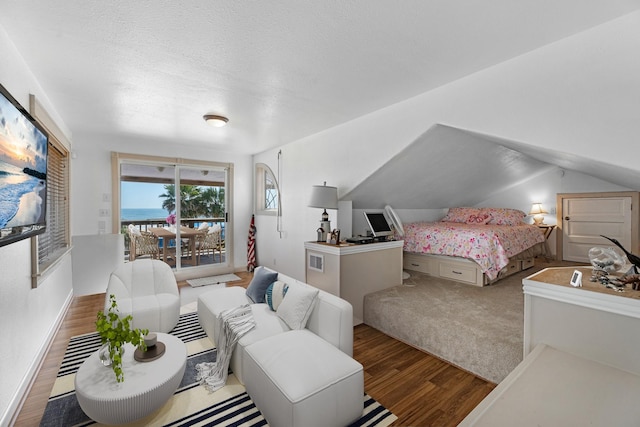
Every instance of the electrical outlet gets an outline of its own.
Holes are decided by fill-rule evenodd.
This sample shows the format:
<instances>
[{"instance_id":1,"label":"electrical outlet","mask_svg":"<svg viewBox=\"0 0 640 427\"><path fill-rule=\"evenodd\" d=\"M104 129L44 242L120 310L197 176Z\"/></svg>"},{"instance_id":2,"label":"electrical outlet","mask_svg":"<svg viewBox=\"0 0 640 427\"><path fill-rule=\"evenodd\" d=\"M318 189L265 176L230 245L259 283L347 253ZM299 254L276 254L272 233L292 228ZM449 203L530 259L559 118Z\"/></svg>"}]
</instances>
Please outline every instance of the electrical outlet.
<instances>
[{"instance_id":1,"label":"electrical outlet","mask_svg":"<svg viewBox=\"0 0 640 427\"><path fill-rule=\"evenodd\" d=\"M109 215L109 209L99 209L99 216L102 217L108 217Z\"/></svg>"}]
</instances>

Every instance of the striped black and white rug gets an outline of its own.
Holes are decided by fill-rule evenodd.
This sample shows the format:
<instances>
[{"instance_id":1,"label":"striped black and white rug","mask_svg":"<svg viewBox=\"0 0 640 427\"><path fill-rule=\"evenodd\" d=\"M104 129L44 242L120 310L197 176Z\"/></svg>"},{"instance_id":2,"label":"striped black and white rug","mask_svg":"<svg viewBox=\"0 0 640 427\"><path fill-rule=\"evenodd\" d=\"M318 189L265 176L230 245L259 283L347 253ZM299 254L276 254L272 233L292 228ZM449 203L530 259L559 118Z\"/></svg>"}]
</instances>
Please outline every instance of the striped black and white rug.
<instances>
[{"instance_id":1,"label":"striped black and white rug","mask_svg":"<svg viewBox=\"0 0 640 427\"><path fill-rule=\"evenodd\" d=\"M201 362L215 360L216 350L198 323L197 312L181 314L178 324L171 333L185 342L188 354L187 365L182 382L174 395L164 407L143 419L127 425L132 426L188 426L199 425L234 426L267 426L266 421L245 390L244 386L238 382L234 375L230 373L226 386L214 393L210 393L195 380L196 365ZM81 409L75 396L74 383L75 373L87 357L100 348L100 340L97 332L71 338L40 424L45 427L98 425L88 418ZM389 425L398 418L365 393L363 417L352 426L373 426L384 427Z\"/></svg>"}]
</instances>

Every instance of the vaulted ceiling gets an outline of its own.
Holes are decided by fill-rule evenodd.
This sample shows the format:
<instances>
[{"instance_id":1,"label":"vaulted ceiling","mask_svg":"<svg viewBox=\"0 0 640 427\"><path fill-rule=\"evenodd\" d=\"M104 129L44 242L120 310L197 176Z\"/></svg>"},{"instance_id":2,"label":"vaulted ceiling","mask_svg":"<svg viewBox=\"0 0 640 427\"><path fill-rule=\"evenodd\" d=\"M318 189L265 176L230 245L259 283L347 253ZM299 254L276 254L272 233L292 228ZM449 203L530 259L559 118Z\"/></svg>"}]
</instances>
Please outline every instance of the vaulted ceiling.
<instances>
[{"instance_id":1,"label":"vaulted ceiling","mask_svg":"<svg viewBox=\"0 0 640 427\"><path fill-rule=\"evenodd\" d=\"M0 23L73 133L105 135L114 139L137 136L211 147L228 152L255 153L291 142L433 89L626 14L640 7L639 0L571 0L557 1L493 0L486 2L360 0L348 1L287 0L283 1L121 1L10 0L2 2ZM206 113L223 114L231 119L225 128L209 128L201 118Z\"/></svg>"},{"instance_id":2,"label":"vaulted ceiling","mask_svg":"<svg viewBox=\"0 0 640 427\"><path fill-rule=\"evenodd\" d=\"M487 199L495 193L521 184L558 167L579 172L586 171L592 176L627 188L638 188L640 181L640 171L611 166L602 162L575 155L536 147L442 125L435 125L340 199L351 200L355 209L381 209L387 204L405 209L444 208L455 206L473 206Z\"/></svg>"}]
</instances>

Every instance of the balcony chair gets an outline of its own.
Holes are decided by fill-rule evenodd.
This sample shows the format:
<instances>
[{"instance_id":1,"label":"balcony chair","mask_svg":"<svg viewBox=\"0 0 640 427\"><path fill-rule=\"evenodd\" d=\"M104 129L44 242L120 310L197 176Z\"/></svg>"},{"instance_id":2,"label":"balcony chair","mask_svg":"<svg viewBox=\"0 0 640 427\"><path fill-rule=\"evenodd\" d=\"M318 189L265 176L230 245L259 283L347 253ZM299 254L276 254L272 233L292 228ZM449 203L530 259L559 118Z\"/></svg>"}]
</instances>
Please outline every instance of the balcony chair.
<instances>
[{"instance_id":1,"label":"balcony chair","mask_svg":"<svg viewBox=\"0 0 640 427\"><path fill-rule=\"evenodd\" d=\"M129 260L133 261L138 257L145 256L149 256L153 259L159 259L160 252L159 251L158 237L152 233L145 231L141 231L132 224L128 226L127 232L129 237Z\"/></svg>"},{"instance_id":2,"label":"balcony chair","mask_svg":"<svg viewBox=\"0 0 640 427\"><path fill-rule=\"evenodd\" d=\"M220 259L222 263L222 252L221 229L220 225L209 227L202 234L197 236L196 240L197 260L200 264L200 258L203 253L212 255L213 262L215 262L215 255L216 249L220 254Z\"/></svg>"}]
</instances>

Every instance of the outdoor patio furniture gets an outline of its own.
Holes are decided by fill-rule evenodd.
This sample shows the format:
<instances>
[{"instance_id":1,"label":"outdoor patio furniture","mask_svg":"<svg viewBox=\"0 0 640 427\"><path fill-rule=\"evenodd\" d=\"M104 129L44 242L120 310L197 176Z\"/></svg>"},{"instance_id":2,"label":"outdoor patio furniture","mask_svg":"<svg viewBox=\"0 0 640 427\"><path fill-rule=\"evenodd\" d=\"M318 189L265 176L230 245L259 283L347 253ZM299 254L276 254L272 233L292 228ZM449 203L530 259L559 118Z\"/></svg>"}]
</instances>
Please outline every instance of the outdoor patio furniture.
<instances>
[{"instance_id":1,"label":"outdoor patio furniture","mask_svg":"<svg viewBox=\"0 0 640 427\"><path fill-rule=\"evenodd\" d=\"M129 260L133 261L137 258L143 256L149 256L153 259L159 259L159 251L158 238L152 233L146 231L142 231L135 227L134 225L130 224L127 229L127 233L129 237Z\"/></svg>"},{"instance_id":2,"label":"outdoor patio furniture","mask_svg":"<svg viewBox=\"0 0 640 427\"><path fill-rule=\"evenodd\" d=\"M200 263L200 258L202 254L212 254L213 263L215 260L215 255L216 249L220 254L220 259L222 263L222 250L221 229L218 225L217 227L213 226L215 227L210 227L206 233L201 234L196 237L196 247L198 259L198 263Z\"/></svg>"}]
</instances>

